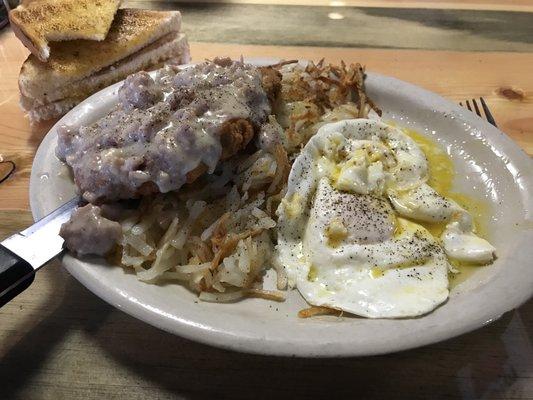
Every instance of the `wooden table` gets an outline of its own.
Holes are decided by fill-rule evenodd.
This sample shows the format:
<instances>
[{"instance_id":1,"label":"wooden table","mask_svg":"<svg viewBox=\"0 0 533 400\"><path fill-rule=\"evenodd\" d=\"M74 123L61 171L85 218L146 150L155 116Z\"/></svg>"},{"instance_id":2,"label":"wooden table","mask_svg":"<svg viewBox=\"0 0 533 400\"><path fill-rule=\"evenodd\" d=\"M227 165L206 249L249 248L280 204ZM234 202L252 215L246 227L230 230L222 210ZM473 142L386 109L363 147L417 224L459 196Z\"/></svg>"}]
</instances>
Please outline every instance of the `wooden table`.
<instances>
[{"instance_id":1,"label":"wooden table","mask_svg":"<svg viewBox=\"0 0 533 400\"><path fill-rule=\"evenodd\" d=\"M487 327L452 340L415 350L382 357L315 360L251 356L212 348L169 335L122 313L91 294L54 262L41 271L30 289L0 310L0 398L37 399L125 399L203 397L242 398L315 397L322 398L332 394L348 397L389 399L458 398L533 399L533 305L531 301ZM394 76L434 91L455 102L481 96L485 98L501 129L508 134L529 154L533 155L533 14L531 1L413 1L400 3L401 9L392 1L358 1L334 2L337 7L327 7L325 1L273 1L276 5L252 4L265 2L249 0L208 6L195 4L128 2L134 6L184 9L184 27L190 37L193 59L198 60L217 55L315 59L323 57L330 61L361 61L370 70ZM0 35L0 158L15 161L16 173L0 186L0 239L32 223L28 201L28 184L33 154L52 123L31 127L18 106L17 74L27 52L7 28ZM305 29L300 37L294 33L287 35L286 16L292 14L308 21L326 20L329 24L320 37ZM250 35L236 34L231 21L237 12ZM484 22L488 18L500 30L492 34ZM358 30L368 17L374 24ZM262 26L254 26L258 14L263 20ZM341 27L330 21L344 20ZM337 39L337 31L343 31L343 38ZM467 21L477 22L473 28Z\"/></svg>"}]
</instances>

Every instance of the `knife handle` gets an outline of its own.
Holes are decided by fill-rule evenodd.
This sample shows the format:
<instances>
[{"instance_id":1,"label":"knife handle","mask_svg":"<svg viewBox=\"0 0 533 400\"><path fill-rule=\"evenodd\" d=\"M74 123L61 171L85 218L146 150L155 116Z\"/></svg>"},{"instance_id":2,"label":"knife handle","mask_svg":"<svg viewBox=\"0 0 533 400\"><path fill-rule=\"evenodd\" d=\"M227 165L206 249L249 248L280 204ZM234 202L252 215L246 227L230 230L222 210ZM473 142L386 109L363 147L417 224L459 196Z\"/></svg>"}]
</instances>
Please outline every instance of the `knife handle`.
<instances>
[{"instance_id":1,"label":"knife handle","mask_svg":"<svg viewBox=\"0 0 533 400\"><path fill-rule=\"evenodd\" d=\"M28 287L33 281L35 275L35 271L31 265L26 261L9 250L0 244L0 308Z\"/></svg>"}]
</instances>

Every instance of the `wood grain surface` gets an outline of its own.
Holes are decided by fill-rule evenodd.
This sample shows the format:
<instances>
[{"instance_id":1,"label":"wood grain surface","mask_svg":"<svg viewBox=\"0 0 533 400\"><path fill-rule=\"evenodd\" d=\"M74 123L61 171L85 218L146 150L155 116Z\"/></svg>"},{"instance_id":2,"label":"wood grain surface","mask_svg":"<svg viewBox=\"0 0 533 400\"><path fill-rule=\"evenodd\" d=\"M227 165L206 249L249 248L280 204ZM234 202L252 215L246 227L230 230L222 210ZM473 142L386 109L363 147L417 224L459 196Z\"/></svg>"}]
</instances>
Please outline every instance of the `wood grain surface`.
<instances>
[{"instance_id":1,"label":"wood grain surface","mask_svg":"<svg viewBox=\"0 0 533 400\"><path fill-rule=\"evenodd\" d=\"M129 399L220 398L331 398L397 399L533 399L533 301L526 304L483 329L434 345L393 355L358 359L293 359L245 355L204 346L160 331L117 310L90 293L54 262L39 272L32 287L0 310L0 399ZM252 44L245 38L234 44L225 44L213 39L229 25L210 22L213 30L204 42L192 41L191 46L193 57L197 61L217 55L260 57L316 59L323 57L332 62L360 61L369 69L417 84L456 102L481 96L485 98L499 126L529 154L533 156L533 51L527 48L506 52L489 46L478 51L441 51L436 43L425 49L284 46L281 39L269 45ZM7 28L0 32L0 160L14 160L17 165L16 173L0 186L0 239L25 227L32 222L28 201L28 185L32 159L37 147L53 122L31 126L18 106L17 75L27 52ZM396 4L389 0L375 2L348 0L337 5L352 6L378 5L387 7L456 8L523 11L533 8L531 1L403 1ZM200 37L206 25L196 13L187 26L191 37ZM242 0L236 2L327 5L325 0L314 2L294 0L264 1ZM517 29L508 42L518 42L524 31ZM153 5L159 8L177 8L174 2ZM403 33L412 28L403 24Z\"/></svg>"}]
</instances>

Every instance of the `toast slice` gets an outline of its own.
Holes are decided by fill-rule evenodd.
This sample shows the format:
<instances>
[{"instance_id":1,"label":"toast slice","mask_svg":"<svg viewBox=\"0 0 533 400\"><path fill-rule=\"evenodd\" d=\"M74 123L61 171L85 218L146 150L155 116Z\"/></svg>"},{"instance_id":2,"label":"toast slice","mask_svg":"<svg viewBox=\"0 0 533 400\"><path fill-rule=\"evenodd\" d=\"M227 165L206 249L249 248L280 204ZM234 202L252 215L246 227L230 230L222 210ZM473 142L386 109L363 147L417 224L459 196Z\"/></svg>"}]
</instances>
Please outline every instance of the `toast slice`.
<instances>
[{"instance_id":1,"label":"toast slice","mask_svg":"<svg viewBox=\"0 0 533 400\"><path fill-rule=\"evenodd\" d=\"M9 18L14 33L31 52L40 60L44 62L50 58L50 47L49 42L82 39L99 41L104 40L109 30L116 12L120 4L120 0L40 0L20 5L9 13Z\"/></svg>"},{"instance_id":2,"label":"toast slice","mask_svg":"<svg viewBox=\"0 0 533 400\"><path fill-rule=\"evenodd\" d=\"M145 70L161 62L174 58L187 63L190 59L188 42L186 36L177 32L171 32L137 52L89 76L76 81L71 82L47 92L43 96L34 98L23 95L26 104L31 104L29 108L40 105L48 104L66 98L74 96L83 98L113 83L123 79L128 75L140 70Z\"/></svg>"},{"instance_id":3,"label":"toast slice","mask_svg":"<svg viewBox=\"0 0 533 400\"><path fill-rule=\"evenodd\" d=\"M51 55L47 63L42 63L32 53L27 59L22 66L19 77L19 89L24 96L36 99L45 98L46 94L59 88L87 77L127 57L172 32L178 32L181 26L181 14L177 11L157 11L134 9L119 9L112 24L107 36L104 41L78 40L51 43Z\"/></svg>"},{"instance_id":4,"label":"toast slice","mask_svg":"<svg viewBox=\"0 0 533 400\"><path fill-rule=\"evenodd\" d=\"M64 114L86 98L99 90L123 79L132 73L141 70L152 70L160 67L162 63L169 62L183 64L190 62L189 46L185 35L174 32L167 35L136 53L92 75L59 88L49 96L37 99L21 96L21 106L28 114L32 123L58 117Z\"/></svg>"},{"instance_id":5,"label":"toast slice","mask_svg":"<svg viewBox=\"0 0 533 400\"><path fill-rule=\"evenodd\" d=\"M85 99L81 97L71 97L73 98L68 98L55 102L33 108L26 110L27 113L32 124L60 117L76 106ZM21 104L23 104L23 100L21 98Z\"/></svg>"}]
</instances>

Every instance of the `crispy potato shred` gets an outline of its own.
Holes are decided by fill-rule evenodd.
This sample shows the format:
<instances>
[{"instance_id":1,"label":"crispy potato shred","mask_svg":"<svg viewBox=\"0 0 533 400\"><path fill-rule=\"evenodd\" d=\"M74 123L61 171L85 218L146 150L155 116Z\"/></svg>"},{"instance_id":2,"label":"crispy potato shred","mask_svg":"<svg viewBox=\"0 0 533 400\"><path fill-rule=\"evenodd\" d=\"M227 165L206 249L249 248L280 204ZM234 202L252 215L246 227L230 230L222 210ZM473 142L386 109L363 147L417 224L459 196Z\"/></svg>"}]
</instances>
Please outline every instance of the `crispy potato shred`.
<instances>
[{"instance_id":1,"label":"crispy potato shred","mask_svg":"<svg viewBox=\"0 0 533 400\"><path fill-rule=\"evenodd\" d=\"M326 109L332 109L338 106L351 102L358 104L359 110L359 119L368 115L368 106L381 116L381 111L366 95L364 87L365 72L363 67L358 63L347 65L342 61L339 66L324 63L324 58L318 63L316 64L311 61L304 69L297 70L291 78L287 92L284 94L287 101L307 101L313 103L322 111ZM289 64L283 63L277 65L284 66Z\"/></svg>"},{"instance_id":2,"label":"crispy potato shred","mask_svg":"<svg viewBox=\"0 0 533 400\"><path fill-rule=\"evenodd\" d=\"M246 297L255 297L275 301L283 301L288 279L284 267L271 262L276 240L276 210L285 193L292 160L322 124L346 118L364 118L372 111L381 116L381 112L366 94L364 84L365 76L364 69L360 64L334 65L321 62L302 65L292 60L260 68L263 78L263 86L273 107L273 115L269 120L279 137L274 138L268 146L261 145L252 138L258 134L259 127L253 127L248 121L234 120L223 133L224 161L213 174L205 174L203 165L191 174L189 184L177 193L153 194L143 198L139 207L133 209L121 221L123 236L119 249L109 259L133 271L141 281L150 283L171 282L181 283L197 294L202 301L221 302L234 302ZM338 315L339 311L324 307L313 307L298 312L299 317L306 318L318 315ZM267 271L272 268L275 275L275 289L266 289Z\"/></svg>"},{"instance_id":3,"label":"crispy potato shred","mask_svg":"<svg viewBox=\"0 0 533 400\"><path fill-rule=\"evenodd\" d=\"M342 316L342 311L327 307L319 306L311 306L311 307L304 309L303 309L298 312L298 317L303 318L308 318L316 316L325 315L331 315Z\"/></svg>"}]
</instances>

